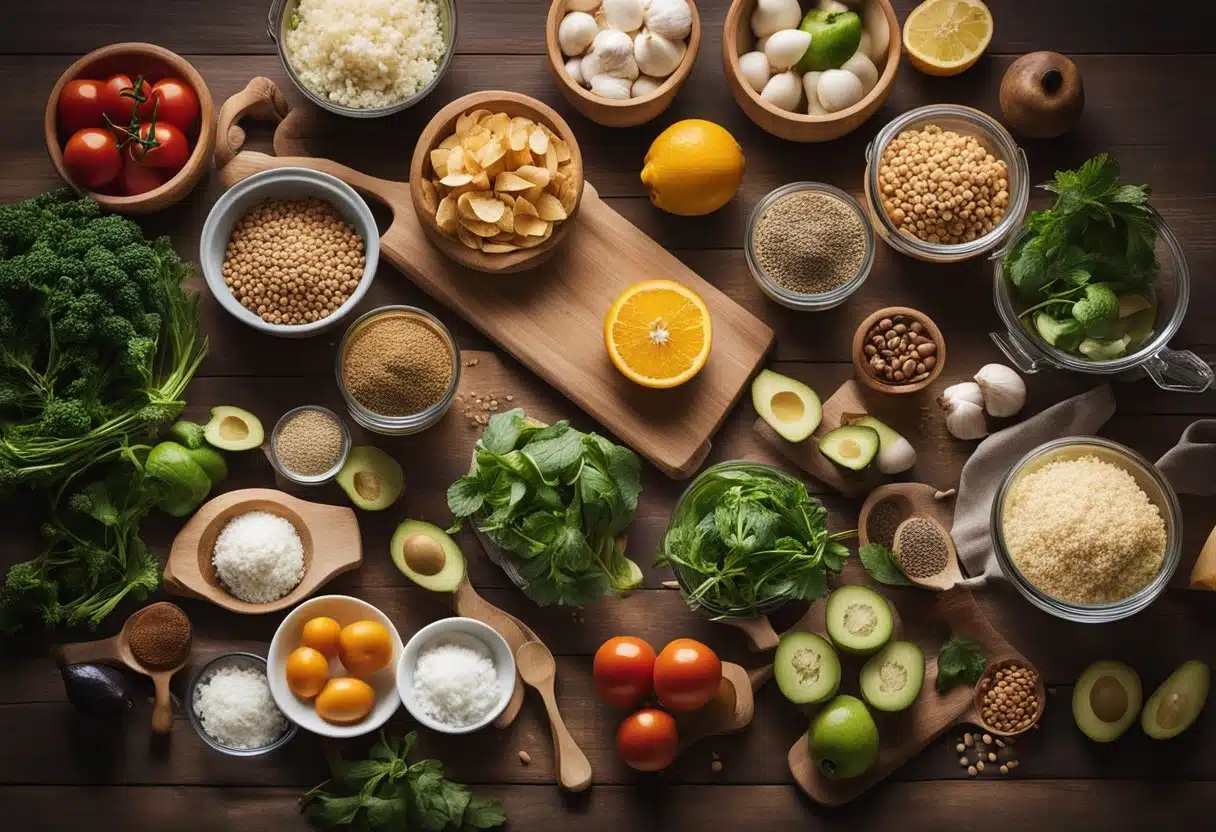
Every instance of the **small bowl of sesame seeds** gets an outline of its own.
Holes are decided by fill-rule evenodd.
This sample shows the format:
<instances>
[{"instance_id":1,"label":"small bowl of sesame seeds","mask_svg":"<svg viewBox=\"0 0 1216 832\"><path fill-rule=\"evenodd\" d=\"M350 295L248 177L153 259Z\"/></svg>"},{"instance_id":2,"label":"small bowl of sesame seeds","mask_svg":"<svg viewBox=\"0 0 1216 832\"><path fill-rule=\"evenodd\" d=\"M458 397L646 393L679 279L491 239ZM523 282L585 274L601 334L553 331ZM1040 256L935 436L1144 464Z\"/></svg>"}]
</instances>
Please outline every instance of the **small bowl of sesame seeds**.
<instances>
[{"instance_id":1,"label":"small bowl of sesame seeds","mask_svg":"<svg viewBox=\"0 0 1216 832\"><path fill-rule=\"evenodd\" d=\"M308 486L325 484L333 480L345 463L351 448L351 436L344 422L330 409L316 405L305 405L288 411L279 419L271 433L269 458L279 475L295 484Z\"/></svg>"},{"instance_id":2,"label":"small bowl of sesame seeds","mask_svg":"<svg viewBox=\"0 0 1216 832\"><path fill-rule=\"evenodd\" d=\"M980 726L992 734L1004 738L1016 737L1032 729L1042 718L1046 703L1046 689L1041 676L1033 666L1021 658L1005 658L991 661L976 686L974 694L974 709Z\"/></svg>"}]
</instances>

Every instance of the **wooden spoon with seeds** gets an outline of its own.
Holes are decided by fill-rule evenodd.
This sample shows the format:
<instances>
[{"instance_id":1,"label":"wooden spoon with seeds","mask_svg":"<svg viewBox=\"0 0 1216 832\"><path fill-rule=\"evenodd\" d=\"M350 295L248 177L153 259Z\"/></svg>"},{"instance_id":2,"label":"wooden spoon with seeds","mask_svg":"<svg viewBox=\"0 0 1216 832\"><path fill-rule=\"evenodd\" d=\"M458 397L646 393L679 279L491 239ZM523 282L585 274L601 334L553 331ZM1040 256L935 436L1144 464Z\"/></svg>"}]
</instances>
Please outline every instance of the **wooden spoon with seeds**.
<instances>
[{"instance_id":1,"label":"wooden spoon with seeds","mask_svg":"<svg viewBox=\"0 0 1216 832\"><path fill-rule=\"evenodd\" d=\"M901 570L908 579L919 586L938 591L946 591L964 580L959 565L957 551L949 532L933 517L915 515L902 521L896 530L892 549L898 558Z\"/></svg>"},{"instance_id":2,"label":"wooden spoon with seeds","mask_svg":"<svg viewBox=\"0 0 1216 832\"><path fill-rule=\"evenodd\" d=\"M556 663L551 651L541 641L528 641L517 650L516 657L517 668L525 683L537 690L545 705L552 733L560 787L569 791L583 791L591 785L592 773L590 762L574 740L565 724L557 705L555 690Z\"/></svg>"}]
</instances>

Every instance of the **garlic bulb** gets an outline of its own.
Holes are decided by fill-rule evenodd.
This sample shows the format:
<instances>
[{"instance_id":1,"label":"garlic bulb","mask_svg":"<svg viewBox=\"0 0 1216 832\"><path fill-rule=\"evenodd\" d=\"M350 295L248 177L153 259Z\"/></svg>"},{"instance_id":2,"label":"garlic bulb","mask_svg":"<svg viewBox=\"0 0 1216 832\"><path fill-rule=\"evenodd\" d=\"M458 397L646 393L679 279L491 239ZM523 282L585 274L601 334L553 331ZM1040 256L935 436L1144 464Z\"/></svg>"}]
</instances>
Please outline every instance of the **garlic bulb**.
<instances>
[{"instance_id":1,"label":"garlic bulb","mask_svg":"<svg viewBox=\"0 0 1216 832\"><path fill-rule=\"evenodd\" d=\"M666 78L679 67L688 48L683 40L671 40L662 35L644 28L634 40L634 57L640 70L644 74L660 78Z\"/></svg>"},{"instance_id":2,"label":"garlic bulb","mask_svg":"<svg viewBox=\"0 0 1216 832\"><path fill-rule=\"evenodd\" d=\"M566 0L566 10L569 12L575 11L588 12L593 12L601 6L602 0Z\"/></svg>"},{"instance_id":3,"label":"garlic bulb","mask_svg":"<svg viewBox=\"0 0 1216 832\"><path fill-rule=\"evenodd\" d=\"M757 38L764 38L780 30L798 28L803 15L798 0L758 0L757 5L750 18L751 27L754 34Z\"/></svg>"},{"instance_id":4,"label":"garlic bulb","mask_svg":"<svg viewBox=\"0 0 1216 832\"><path fill-rule=\"evenodd\" d=\"M598 75L607 73L607 69L601 57L592 49L580 58L580 71L584 86L589 86L591 79Z\"/></svg>"},{"instance_id":5,"label":"garlic bulb","mask_svg":"<svg viewBox=\"0 0 1216 832\"><path fill-rule=\"evenodd\" d=\"M949 432L956 438L962 440L971 440L983 438L987 433L983 409L972 402L960 399L951 400L949 407L944 407L946 414L946 425Z\"/></svg>"},{"instance_id":6,"label":"garlic bulb","mask_svg":"<svg viewBox=\"0 0 1216 832\"><path fill-rule=\"evenodd\" d=\"M891 475L901 473L912 468L916 462L916 451L909 441L900 435L896 440L885 445L881 445L876 458L876 463L881 473Z\"/></svg>"},{"instance_id":7,"label":"garlic bulb","mask_svg":"<svg viewBox=\"0 0 1216 832\"><path fill-rule=\"evenodd\" d=\"M983 366L974 378L983 395L983 402L988 414L998 418L1010 417L1019 412L1025 404L1026 396L1026 387L1023 379L1013 369L1003 365L994 363Z\"/></svg>"},{"instance_id":8,"label":"garlic bulb","mask_svg":"<svg viewBox=\"0 0 1216 832\"><path fill-rule=\"evenodd\" d=\"M631 93L632 97L636 98L648 95L659 89L664 80L646 75L640 75L632 84Z\"/></svg>"},{"instance_id":9,"label":"garlic bulb","mask_svg":"<svg viewBox=\"0 0 1216 832\"><path fill-rule=\"evenodd\" d=\"M599 30L597 23L591 15L584 12L573 12L566 15L559 24L557 35L558 44L564 56L570 57L582 55L591 45Z\"/></svg>"},{"instance_id":10,"label":"garlic bulb","mask_svg":"<svg viewBox=\"0 0 1216 832\"><path fill-rule=\"evenodd\" d=\"M788 71L773 76L765 86L761 93L761 98L766 101L783 110L792 112L797 110L802 98L802 84L797 72Z\"/></svg>"},{"instance_id":11,"label":"garlic bulb","mask_svg":"<svg viewBox=\"0 0 1216 832\"><path fill-rule=\"evenodd\" d=\"M602 7L604 19L610 28L624 32L631 32L641 28L645 12L643 0L604 0Z\"/></svg>"},{"instance_id":12,"label":"garlic bulb","mask_svg":"<svg viewBox=\"0 0 1216 832\"><path fill-rule=\"evenodd\" d=\"M572 81L581 86L586 86L587 84L582 72L582 58L574 57L566 61L565 66L565 70L570 77Z\"/></svg>"},{"instance_id":13,"label":"garlic bulb","mask_svg":"<svg viewBox=\"0 0 1216 832\"><path fill-rule=\"evenodd\" d=\"M860 49L842 65L840 69L851 73L859 78L862 82L863 96L868 94L877 84L879 77L877 69L871 60Z\"/></svg>"},{"instance_id":14,"label":"garlic bulb","mask_svg":"<svg viewBox=\"0 0 1216 832\"><path fill-rule=\"evenodd\" d=\"M602 97L617 100L628 100L631 96L631 81L606 74L595 75L591 80L590 87L593 93Z\"/></svg>"},{"instance_id":15,"label":"garlic bulb","mask_svg":"<svg viewBox=\"0 0 1216 832\"><path fill-rule=\"evenodd\" d=\"M946 410L953 401L965 401L982 408L984 404L983 392L976 382L963 382L948 386L938 398L938 405Z\"/></svg>"},{"instance_id":16,"label":"garlic bulb","mask_svg":"<svg viewBox=\"0 0 1216 832\"><path fill-rule=\"evenodd\" d=\"M627 61L633 61L633 40L626 32L613 29L606 29L598 32L593 41L591 48L591 52L598 57L605 71L611 71L625 65Z\"/></svg>"},{"instance_id":17,"label":"garlic bulb","mask_svg":"<svg viewBox=\"0 0 1216 832\"><path fill-rule=\"evenodd\" d=\"M773 70L780 72L791 68L803 57L811 43L811 34L797 29L785 29L772 34L767 41L764 52Z\"/></svg>"},{"instance_id":18,"label":"garlic bulb","mask_svg":"<svg viewBox=\"0 0 1216 832\"><path fill-rule=\"evenodd\" d=\"M819 101L817 89L818 82L823 73L818 71L813 71L803 74L802 81L807 101L807 111L809 115L825 115L827 112Z\"/></svg>"},{"instance_id":19,"label":"garlic bulb","mask_svg":"<svg viewBox=\"0 0 1216 832\"><path fill-rule=\"evenodd\" d=\"M641 74L639 67L634 57L631 54L623 63L613 68L607 70L604 74L610 75L617 78L623 79L631 83Z\"/></svg>"},{"instance_id":20,"label":"garlic bulb","mask_svg":"<svg viewBox=\"0 0 1216 832\"><path fill-rule=\"evenodd\" d=\"M771 75L771 70L766 55L759 51L753 51L740 56L739 61L741 74L750 86L758 93L762 92Z\"/></svg>"},{"instance_id":21,"label":"garlic bulb","mask_svg":"<svg viewBox=\"0 0 1216 832\"><path fill-rule=\"evenodd\" d=\"M691 11L686 0L648 0L645 7L644 18L645 26L651 31L672 40L681 40L689 36L692 24Z\"/></svg>"},{"instance_id":22,"label":"garlic bulb","mask_svg":"<svg viewBox=\"0 0 1216 832\"><path fill-rule=\"evenodd\" d=\"M824 72L818 81L817 90L820 103L828 113L835 113L846 109L858 103L865 95L862 81L855 74L839 69L831 69Z\"/></svg>"}]
</instances>

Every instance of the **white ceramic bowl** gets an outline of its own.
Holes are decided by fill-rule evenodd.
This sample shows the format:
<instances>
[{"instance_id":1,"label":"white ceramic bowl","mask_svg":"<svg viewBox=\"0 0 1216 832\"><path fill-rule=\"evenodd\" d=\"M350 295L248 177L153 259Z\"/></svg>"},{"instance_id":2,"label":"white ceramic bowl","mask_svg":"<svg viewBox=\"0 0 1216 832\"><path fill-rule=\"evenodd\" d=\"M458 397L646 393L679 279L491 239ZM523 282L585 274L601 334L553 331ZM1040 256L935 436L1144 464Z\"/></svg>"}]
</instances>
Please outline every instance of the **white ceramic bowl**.
<instances>
[{"instance_id":1,"label":"white ceramic bowl","mask_svg":"<svg viewBox=\"0 0 1216 832\"><path fill-rule=\"evenodd\" d=\"M339 324L355 307L366 293L375 275L378 263L380 240L375 218L367 204L354 189L334 176L305 168L287 167L263 171L244 179L221 196L208 214L200 239L200 263L209 290L225 311L250 327L279 337L298 338L317 335ZM364 241L365 265L363 276L351 296L328 317L311 323L296 325L271 324L265 321L238 301L224 282L222 272L225 252L234 226L250 210L259 203L273 199L295 199L313 197L325 200L353 227Z\"/></svg>"},{"instance_id":2,"label":"white ceramic bowl","mask_svg":"<svg viewBox=\"0 0 1216 832\"><path fill-rule=\"evenodd\" d=\"M462 617L451 617L436 621L418 631L407 643L397 667L397 688L401 700L412 717L427 728L444 734L468 734L487 726L504 711L513 693L516 676L516 669L514 655L509 645L497 631L480 621ZM479 642L491 651L497 675L498 699L495 705L481 721L467 726L455 727L438 722L421 711L415 699L414 686L414 669L421 651L431 646L448 642L468 645L472 642Z\"/></svg>"},{"instance_id":3,"label":"white ceramic bowl","mask_svg":"<svg viewBox=\"0 0 1216 832\"><path fill-rule=\"evenodd\" d=\"M357 598L339 595L326 595L305 601L289 613L275 632L267 656L267 676L272 696L279 708L289 720L304 729L325 737L340 739L356 737L375 731L384 725L400 707L400 700L396 693L394 672L404 653L403 643L395 626L385 614L370 604ZM393 655L388 665L370 676L360 677L375 689L376 699L372 712L360 722L350 725L337 725L326 721L316 714L313 700L306 700L296 696L287 686L285 668L287 658L301 643L302 630L307 620L320 616L335 618L343 627L360 620L377 621L387 628L393 640ZM330 678L349 675L335 657L330 663Z\"/></svg>"}]
</instances>

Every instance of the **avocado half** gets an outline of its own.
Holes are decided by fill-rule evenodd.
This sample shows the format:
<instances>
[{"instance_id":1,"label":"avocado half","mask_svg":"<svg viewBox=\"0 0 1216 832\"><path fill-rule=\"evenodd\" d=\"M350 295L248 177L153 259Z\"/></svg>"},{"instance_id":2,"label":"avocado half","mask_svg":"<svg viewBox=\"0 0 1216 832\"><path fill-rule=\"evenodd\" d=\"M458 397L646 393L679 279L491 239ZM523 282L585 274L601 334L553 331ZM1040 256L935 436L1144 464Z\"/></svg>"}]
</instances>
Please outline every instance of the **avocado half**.
<instances>
[{"instance_id":1,"label":"avocado half","mask_svg":"<svg viewBox=\"0 0 1216 832\"><path fill-rule=\"evenodd\" d=\"M1099 661L1086 668L1078 679L1073 694L1072 707L1074 719L1079 729L1093 741L1103 743L1113 741L1123 734L1140 713L1142 701L1142 687L1138 674L1127 665L1116 661Z\"/></svg>"},{"instance_id":2,"label":"avocado half","mask_svg":"<svg viewBox=\"0 0 1216 832\"><path fill-rule=\"evenodd\" d=\"M464 555L458 545L440 528L424 521L407 520L398 525L391 540L391 554L393 562L404 575L423 588L431 591L448 593L455 592L466 577L466 567Z\"/></svg>"},{"instance_id":3,"label":"avocado half","mask_svg":"<svg viewBox=\"0 0 1216 832\"><path fill-rule=\"evenodd\" d=\"M218 449L232 452L249 450L260 446L264 439L264 428L258 417L246 410L233 406L219 406L212 408L210 420L204 427L204 437L209 444Z\"/></svg>"},{"instance_id":4,"label":"avocado half","mask_svg":"<svg viewBox=\"0 0 1216 832\"><path fill-rule=\"evenodd\" d=\"M382 510L393 504L400 496L404 488L404 476L402 466L385 452L373 446L357 446L352 448L345 463L336 476L336 481L356 506L365 510Z\"/></svg>"},{"instance_id":5,"label":"avocado half","mask_svg":"<svg viewBox=\"0 0 1216 832\"><path fill-rule=\"evenodd\" d=\"M1141 720L1144 733L1155 739L1171 739L1191 726L1200 714L1208 696L1210 681L1210 670L1203 661L1193 660L1185 663L1172 673L1150 696L1143 710Z\"/></svg>"},{"instance_id":6,"label":"avocado half","mask_svg":"<svg viewBox=\"0 0 1216 832\"><path fill-rule=\"evenodd\" d=\"M805 440L818 428L822 415L821 401L814 390L799 381L769 370L762 370L751 385L752 402L757 412L772 429L787 441L797 443Z\"/></svg>"},{"instance_id":7,"label":"avocado half","mask_svg":"<svg viewBox=\"0 0 1216 832\"><path fill-rule=\"evenodd\" d=\"M842 467L855 471L863 470L873 461L880 448L880 435L874 428L862 425L846 425L835 429L824 435L819 444L819 449L826 457Z\"/></svg>"}]
</instances>

